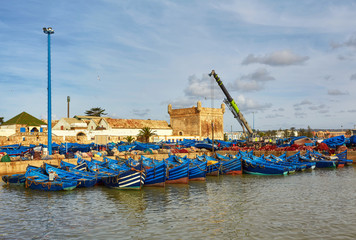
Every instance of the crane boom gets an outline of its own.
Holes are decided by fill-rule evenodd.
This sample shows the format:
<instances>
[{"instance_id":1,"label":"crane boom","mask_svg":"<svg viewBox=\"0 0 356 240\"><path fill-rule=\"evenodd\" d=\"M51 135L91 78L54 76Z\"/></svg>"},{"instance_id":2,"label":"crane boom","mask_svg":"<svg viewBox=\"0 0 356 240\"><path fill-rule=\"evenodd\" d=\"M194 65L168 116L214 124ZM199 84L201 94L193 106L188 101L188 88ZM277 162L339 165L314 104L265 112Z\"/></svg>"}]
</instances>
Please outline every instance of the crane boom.
<instances>
[{"instance_id":1,"label":"crane boom","mask_svg":"<svg viewBox=\"0 0 356 240\"><path fill-rule=\"evenodd\" d=\"M230 110L233 114L242 127L242 128L245 133L245 127L249 134L250 135L254 134L253 133L253 131L246 120L237 106L236 102L234 100L229 93L220 79L213 69L212 71L209 75L209 76L213 76L216 81L226 97L226 99L224 99L225 104L228 106Z\"/></svg>"}]
</instances>

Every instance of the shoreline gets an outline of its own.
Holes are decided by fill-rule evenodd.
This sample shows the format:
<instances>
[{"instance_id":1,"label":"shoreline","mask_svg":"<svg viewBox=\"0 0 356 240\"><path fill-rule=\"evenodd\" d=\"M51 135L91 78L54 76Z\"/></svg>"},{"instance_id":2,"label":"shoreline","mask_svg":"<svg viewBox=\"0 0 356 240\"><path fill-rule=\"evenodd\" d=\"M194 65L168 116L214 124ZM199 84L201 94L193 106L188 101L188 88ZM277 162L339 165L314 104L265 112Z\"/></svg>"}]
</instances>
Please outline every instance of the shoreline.
<instances>
[{"instance_id":1,"label":"shoreline","mask_svg":"<svg viewBox=\"0 0 356 240\"><path fill-rule=\"evenodd\" d=\"M4 162L0 162L0 175L11 175L19 173L25 173L28 165L31 165L39 167L45 162L54 165L58 165L62 159L51 159L47 160L30 160L20 161ZM179 153L173 154L182 157L186 156L189 158L194 158L198 155L199 156L205 154L211 156L213 152L194 152L190 153ZM286 152L282 151L254 151L254 155L260 157L262 154L267 155L272 154L276 156L279 156ZM167 154L145 154L141 156L143 156L159 160L167 159L170 156ZM352 151L348 152L347 159L352 159L355 165L356 162L356 152ZM218 151L216 152L223 155L226 154L231 154L236 155L238 151ZM77 164L77 158L72 158L68 159L63 159L63 160L73 164ZM140 156L142 155L133 154L125 156L138 160L142 157ZM291 156L299 151L288 151L286 156ZM110 158L115 158L115 156L107 156ZM98 159L98 156L93 158ZM305 154L302 151L301 154ZM102 158L99 159L102 160Z\"/></svg>"}]
</instances>

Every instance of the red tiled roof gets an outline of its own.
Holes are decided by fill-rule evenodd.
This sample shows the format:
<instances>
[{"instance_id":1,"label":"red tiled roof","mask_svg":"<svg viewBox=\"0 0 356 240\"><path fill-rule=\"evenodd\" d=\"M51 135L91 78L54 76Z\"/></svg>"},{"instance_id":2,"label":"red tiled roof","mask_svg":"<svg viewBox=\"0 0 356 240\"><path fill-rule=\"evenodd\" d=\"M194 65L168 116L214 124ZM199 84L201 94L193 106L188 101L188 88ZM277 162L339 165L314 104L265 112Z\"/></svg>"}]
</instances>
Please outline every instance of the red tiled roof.
<instances>
[{"instance_id":1,"label":"red tiled roof","mask_svg":"<svg viewBox=\"0 0 356 240\"><path fill-rule=\"evenodd\" d=\"M170 129L167 122L163 120L150 120L130 119L116 119L108 118L106 119L105 119L112 128L117 128L136 129L141 129L144 127L148 127L152 129Z\"/></svg>"}]
</instances>

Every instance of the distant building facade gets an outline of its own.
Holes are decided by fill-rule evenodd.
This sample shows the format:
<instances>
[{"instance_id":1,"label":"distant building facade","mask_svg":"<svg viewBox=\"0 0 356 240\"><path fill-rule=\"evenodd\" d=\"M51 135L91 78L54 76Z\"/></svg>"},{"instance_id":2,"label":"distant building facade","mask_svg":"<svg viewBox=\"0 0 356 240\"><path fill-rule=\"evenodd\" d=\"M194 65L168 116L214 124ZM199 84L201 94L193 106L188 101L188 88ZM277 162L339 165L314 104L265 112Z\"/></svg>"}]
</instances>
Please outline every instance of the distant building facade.
<instances>
[{"instance_id":1,"label":"distant building facade","mask_svg":"<svg viewBox=\"0 0 356 240\"><path fill-rule=\"evenodd\" d=\"M176 109L173 109L171 104L168 105L168 112L170 116L170 124L172 128L174 136L177 136L182 138L195 136L202 139L207 138L213 139L211 138L214 133L214 139L224 140L223 121L223 115L225 112L225 105L221 103L221 108L203 108L201 103L199 100L196 107Z\"/></svg>"},{"instance_id":2,"label":"distant building facade","mask_svg":"<svg viewBox=\"0 0 356 240\"><path fill-rule=\"evenodd\" d=\"M25 112L23 112L3 123L0 127L0 136L2 136L9 137L9 136L18 134L19 135L26 135L26 133L41 133L47 131L47 123L43 121L38 119L31 115Z\"/></svg>"},{"instance_id":3,"label":"distant building facade","mask_svg":"<svg viewBox=\"0 0 356 240\"><path fill-rule=\"evenodd\" d=\"M57 124L53 128L53 133L57 136L62 136L63 138L71 136L77 138L77 140L83 139L90 140L94 140L96 136L106 136L108 139L108 141L119 141L124 139L129 136L136 137L139 133L142 128L147 127L151 129L159 136L165 138L172 135L172 130L166 121L156 120L125 119L99 118L81 118L63 118L59 120Z\"/></svg>"}]
</instances>

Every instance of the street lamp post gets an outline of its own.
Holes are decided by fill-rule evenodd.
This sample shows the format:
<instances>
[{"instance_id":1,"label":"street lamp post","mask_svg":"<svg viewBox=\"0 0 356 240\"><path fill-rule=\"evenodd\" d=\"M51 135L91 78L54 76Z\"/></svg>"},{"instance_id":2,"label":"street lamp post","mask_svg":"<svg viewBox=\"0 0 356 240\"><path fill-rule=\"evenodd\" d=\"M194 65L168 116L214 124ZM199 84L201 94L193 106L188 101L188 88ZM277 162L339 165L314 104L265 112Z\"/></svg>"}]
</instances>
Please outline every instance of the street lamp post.
<instances>
[{"instance_id":1,"label":"street lamp post","mask_svg":"<svg viewBox=\"0 0 356 240\"><path fill-rule=\"evenodd\" d=\"M54 30L50 27L46 28L43 28L43 32L48 35L48 115L47 119L48 123L48 151L49 155L52 155L52 132L51 113L51 66L50 47L50 35L54 33Z\"/></svg>"}]
</instances>

